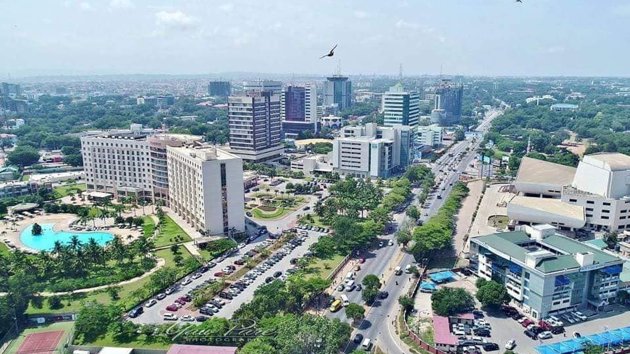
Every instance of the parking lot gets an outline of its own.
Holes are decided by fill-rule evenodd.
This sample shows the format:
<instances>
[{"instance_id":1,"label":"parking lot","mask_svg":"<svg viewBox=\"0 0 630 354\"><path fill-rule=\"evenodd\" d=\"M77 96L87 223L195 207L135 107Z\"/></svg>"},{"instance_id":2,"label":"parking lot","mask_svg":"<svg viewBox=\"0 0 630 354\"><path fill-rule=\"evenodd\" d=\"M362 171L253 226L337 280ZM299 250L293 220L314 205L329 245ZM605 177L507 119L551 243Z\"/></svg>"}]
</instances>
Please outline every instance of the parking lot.
<instances>
[{"instance_id":1,"label":"parking lot","mask_svg":"<svg viewBox=\"0 0 630 354\"><path fill-rule=\"evenodd\" d=\"M131 320L136 323L164 323L164 314L170 313L176 316L175 321L182 321L182 317L187 320L194 321L194 318L200 315L199 311L192 311L190 302L185 303L174 311L166 311L167 306L176 304L177 300L191 293L196 288L204 286L218 278L216 273L225 270L229 266L234 266L234 262L240 259L248 252L260 246L266 248L272 243L265 238L260 238L253 242L244 246L235 253L214 264L205 272L181 281L171 287L173 293L161 295L161 300L155 298L158 302L149 307L144 306L144 312ZM252 300L255 289L265 283L266 279L273 276L276 272L282 272L283 276L286 270L292 268L290 261L293 258L299 258L304 256L308 249L323 233L312 231L307 231L307 235L301 245L297 245L293 248L282 248L272 254L284 253L285 255L267 266L259 265L249 272L260 271L259 275L247 282L247 286L231 299L221 299L222 306L214 315L229 318L244 303Z\"/></svg>"}]
</instances>

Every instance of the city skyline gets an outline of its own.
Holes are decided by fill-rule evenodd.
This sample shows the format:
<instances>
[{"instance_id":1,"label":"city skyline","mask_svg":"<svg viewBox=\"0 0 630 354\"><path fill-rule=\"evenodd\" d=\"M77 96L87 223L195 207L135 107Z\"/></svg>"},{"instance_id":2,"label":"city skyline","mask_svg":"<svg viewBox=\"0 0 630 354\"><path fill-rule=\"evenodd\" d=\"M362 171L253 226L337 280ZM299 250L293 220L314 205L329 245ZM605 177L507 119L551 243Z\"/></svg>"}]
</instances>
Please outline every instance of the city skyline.
<instances>
[{"instance_id":1,"label":"city skyline","mask_svg":"<svg viewBox=\"0 0 630 354\"><path fill-rule=\"evenodd\" d=\"M629 31L625 26L630 13L630 6L619 3L595 3L584 1L530 1L520 4L507 0L465 2L447 1L418 3L399 1L388 4L372 1L359 3L326 1L314 4L273 1L263 4L243 2L151 2L136 0L114 0L110 1L70 1L23 6L5 3L0 19L0 51L10 54L0 58L0 78L59 75L198 74L242 72L330 75L340 66L344 75L396 74L402 62L406 76L431 74L498 76L629 76L630 72L623 60L625 49L621 46ZM340 44L333 58L318 59L336 43ZM256 53L256 61L251 60L252 53Z\"/></svg>"}]
</instances>

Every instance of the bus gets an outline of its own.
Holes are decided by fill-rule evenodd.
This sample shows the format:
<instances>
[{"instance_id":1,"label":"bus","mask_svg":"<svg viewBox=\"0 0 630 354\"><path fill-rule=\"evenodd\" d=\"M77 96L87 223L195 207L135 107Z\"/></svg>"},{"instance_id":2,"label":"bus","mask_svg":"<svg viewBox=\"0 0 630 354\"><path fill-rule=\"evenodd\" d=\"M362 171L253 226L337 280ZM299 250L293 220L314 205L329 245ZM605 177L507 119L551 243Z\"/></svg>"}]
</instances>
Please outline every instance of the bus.
<instances>
[{"instance_id":1,"label":"bus","mask_svg":"<svg viewBox=\"0 0 630 354\"><path fill-rule=\"evenodd\" d=\"M331 304L330 309L331 312L335 312L339 310L340 309L342 304L341 300L337 299Z\"/></svg>"}]
</instances>

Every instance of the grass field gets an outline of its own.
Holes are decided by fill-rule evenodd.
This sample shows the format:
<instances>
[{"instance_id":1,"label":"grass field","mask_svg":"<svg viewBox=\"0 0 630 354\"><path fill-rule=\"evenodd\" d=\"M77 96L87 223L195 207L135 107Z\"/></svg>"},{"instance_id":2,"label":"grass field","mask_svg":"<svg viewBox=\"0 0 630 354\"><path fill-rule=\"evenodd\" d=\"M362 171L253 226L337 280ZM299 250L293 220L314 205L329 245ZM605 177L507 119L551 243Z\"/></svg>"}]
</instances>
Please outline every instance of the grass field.
<instances>
[{"instance_id":1,"label":"grass field","mask_svg":"<svg viewBox=\"0 0 630 354\"><path fill-rule=\"evenodd\" d=\"M94 341L89 345L96 346L123 347L139 348L148 349L166 349L172 344L159 341L158 337L151 337L147 338L147 336L143 334L136 337L133 341L125 342L121 342L115 341L109 332L107 335Z\"/></svg>"},{"instance_id":2,"label":"grass field","mask_svg":"<svg viewBox=\"0 0 630 354\"><path fill-rule=\"evenodd\" d=\"M345 257L344 255L336 255L329 259L313 258L305 271L305 278L320 277L326 279L330 276L333 270L342 262Z\"/></svg>"},{"instance_id":3,"label":"grass field","mask_svg":"<svg viewBox=\"0 0 630 354\"><path fill-rule=\"evenodd\" d=\"M10 254L10 249L4 243L0 243L0 255L5 255L5 256Z\"/></svg>"},{"instance_id":4,"label":"grass field","mask_svg":"<svg viewBox=\"0 0 630 354\"><path fill-rule=\"evenodd\" d=\"M57 198L62 198L71 194L75 194L79 192L80 191L85 191L86 189L86 184L82 183L77 183L73 184L70 184L61 186L54 188L53 192L56 199Z\"/></svg>"},{"instance_id":5,"label":"grass field","mask_svg":"<svg viewBox=\"0 0 630 354\"><path fill-rule=\"evenodd\" d=\"M314 226L328 228L329 226L325 224L321 221L320 217L314 214L308 214L306 215L310 215L313 221L308 221L311 220L304 217L300 218L299 223L301 224L312 225Z\"/></svg>"},{"instance_id":6,"label":"grass field","mask_svg":"<svg viewBox=\"0 0 630 354\"><path fill-rule=\"evenodd\" d=\"M143 219L144 223L143 224L143 231L144 235L148 237L152 236L155 229L155 224L153 220L150 216L144 216Z\"/></svg>"},{"instance_id":7,"label":"grass field","mask_svg":"<svg viewBox=\"0 0 630 354\"><path fill-rule=\"evenodd\" d=\"M16 353L20 346L23 342L26 336L33 333L38 333L52 331L57 331L61 330L65 331L64 335L61 339L57 347L57 350L62 350L64 344L68 338L69 335L74 327L74 322L60 322L34 328L26 328L20 333L19 337L15 339L7 349L6 353Z\"/></svg>"},{"instance_id":8,"label":"grass field","mask_svg":"<svg viewBox=\"0 0 630 354\"><path fill-rule=\"evenodd\" d=\"M154 241L155 247L159 247L166 246L173 244L187 242L191 241L190 237L175 221L168 216L165 216L164 223L160 226L158 235ZM179 236L179 239L176 237Z\"/></svg>"},{"instance_id":9,"label":"grass field","mask_svg":"<svg viewBox=\"0 0 630 354\"><path fill-rule=\"evenodd\" d=\"M261 219L277 219L282 217L291 211L282 207L278 207L275 211L271 212L267 212L263 211L258 208L256 208L251 211L253 215L254 218Z\"/></svg>"},{"instance_id":10,"label":"grass field","mask_svg":"<svg viewBox=\"0 0 630 354\"><path fill-rule=\"evenodd\" d=\"M35 308L30 303L27 312L29 314L39 314L77 312L81 307L82 302L96 301L105 304L111 304L112 300L109 294L105 290L86 293L79 293L69 296L62 297L62 301L63 307L59 309L50 309L46 300L41 308ZM130 309L137 304L138 299L132 295L141 289L146 289L149 283L150 277L146 277L137 281L122 286L119 294L120 300L116 301L123 305L126 309ZM164 249L156 252L156 256L165 260L167 266L177 269L180 276L186 275L187 271L184 267L179 267L175 265L172 252L168 249ZM190 258L194 258L185 247L181 246L179 248L183 258L183 262Z\"/></svg>"}]
</instances>

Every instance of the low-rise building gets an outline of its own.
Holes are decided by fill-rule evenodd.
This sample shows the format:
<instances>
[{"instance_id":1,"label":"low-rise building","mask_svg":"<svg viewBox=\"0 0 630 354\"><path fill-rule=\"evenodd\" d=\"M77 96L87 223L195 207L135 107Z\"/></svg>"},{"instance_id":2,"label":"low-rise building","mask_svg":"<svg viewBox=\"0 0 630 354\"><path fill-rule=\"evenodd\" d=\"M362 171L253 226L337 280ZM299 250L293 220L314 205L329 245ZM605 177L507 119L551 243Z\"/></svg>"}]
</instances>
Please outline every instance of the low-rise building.
<instances>
[{"instance_id":1,"label":"low-rise building","mask_svg":"<svg viewBox=\"0 0 630 354\"><path fill-rule=\"evenodd\" d=\"M326 155L322 155L302 156L295 159L291 161L291 170L295 172L303 172L306 177L312 176L318 173L323 173L332 172L333 168L331 160L331 153Z\"/></svg>"},{"instance_id":2,"label":"low-rise building","mask_svg":"<svg viewBox=\"0 0 630 354\"><path fill-rule=\"evenodd\" d=\"M436 124L426 126L418 126L415 131L415 142L417 146L424 146L437 147L442 145L443 134L444 128Z\"/></svg>"},{"instance_id":3,"label":"low-rise building","mask_svg":"<svg viewBox=\"0 0 630 354\"><path fill-rule=\"evenodd\" d=\"M498 280L504 283L513 302L522 308L523 312L535 319L540 319L568 309L589 308L597 310L611 303L616 297L623 260L613 255L556 233L556 229L550 225L523 226L518 231L492 234L472 238L470 242L470 262L479 277Z\"/></svg>"},{"instance_id":4,"label":"low-rise building","mask_svg":"<svg viewBox=\"0 0 630 354\"><path fill-rule=\"evenodd\" d=\"M571 229L586 228L595 230L618 231L630 230L630 156L619 153L598 153L585 156L576 168L525 157L522 161L514 185L516 192L521 195L508 204L508 217L519 223L552 223L557 226Z\"/></svg>"},{"instance_id":5,"label":"low-rise building","mask_svg":"<svg viewBox=\"0 0 630 354\"><path fill-rule=\"evenodd\" d=\"M379 127L374 123L369 123L363 126L348 126L343 128L339 137L333 141L332 164L334 170L342 175L350 175L360 177L387 177L398 171L404 170L413 160L413 128L408 126L396 125L392 127Z\"/></svg>"}]
</instances>

